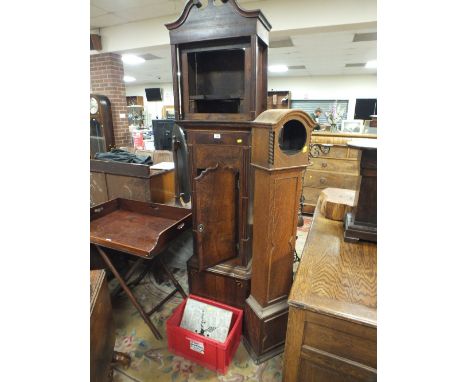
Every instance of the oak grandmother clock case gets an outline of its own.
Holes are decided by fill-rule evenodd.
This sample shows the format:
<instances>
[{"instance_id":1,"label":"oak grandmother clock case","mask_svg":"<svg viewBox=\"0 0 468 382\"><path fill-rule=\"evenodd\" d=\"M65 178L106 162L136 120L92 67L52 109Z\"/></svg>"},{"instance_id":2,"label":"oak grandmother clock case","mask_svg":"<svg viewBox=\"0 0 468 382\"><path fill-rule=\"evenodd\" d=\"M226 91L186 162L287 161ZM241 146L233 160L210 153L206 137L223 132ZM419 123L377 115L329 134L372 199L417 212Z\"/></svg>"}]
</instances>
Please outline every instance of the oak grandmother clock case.
<instances>
[{"instance_id":1,"label":"oak grandmother clock case","mask_svg":"<svg viewBox=\"0 0 468 382\"><path fill-rule=\"evenodd\" d=\"M286 334L288 314L287 300L292 283L293 269L293 261L295 246L299 203L302 190L302 178L308 163L309 142L313 123L309 115L301 110L279 109L264 111L253 123L252 136L252 173L254 186L253 191L253 232L251 293L246 302L245 311L245 346L256 363L262 362L283 351Z\"/></svg>"}]
</instances>

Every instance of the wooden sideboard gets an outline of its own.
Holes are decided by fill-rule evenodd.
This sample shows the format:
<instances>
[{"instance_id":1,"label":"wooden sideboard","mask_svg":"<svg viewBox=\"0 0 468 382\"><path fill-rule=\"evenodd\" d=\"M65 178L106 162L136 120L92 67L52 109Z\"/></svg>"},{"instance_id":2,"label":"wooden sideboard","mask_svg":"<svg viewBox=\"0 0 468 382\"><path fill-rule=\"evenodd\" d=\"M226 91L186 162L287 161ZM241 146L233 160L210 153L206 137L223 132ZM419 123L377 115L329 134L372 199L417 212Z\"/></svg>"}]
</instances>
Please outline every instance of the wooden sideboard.
<instances>
[{"instance_id":1,"label":"wooden sideboard","mask_svg":"<svg viewBox=\"0 0 468 382\"><path fill-rule=\"evenodd\" d=\"M337 133L325 132L313 132L311 139L311 146L315 144L326 144L331 145L329 152L323 152L318 148L311 150L311 154L309 157L309 164L305 173L304 178L303 197L304 195L304 207L303 211L306 213L313 213L320 193L324 189L329 187L356 190L358 185L359 177L359 150L347 146L346 144L349 140L357 138L363 138L374 139L378 136L371 134ZM311 156L315 151L317 157Z\"/></svg>"},{"instance_id":2,"label":"wooden sideboard","mask_svg":"<svg viewBox=\"0 0 468 382\"><path fill-rule=\"evenodd\" d=\"M343 240L343 223L327 219L320 214L320 200L316 209L303 254L288 300L289 314L283 371L283 382L302 381L306 382L377 381L377 249L376 244L367 242L349 243Z\"/></svg>"},{"instance_id":3,"label":"wooden sideboard","mask_svg":"<svg viewBox=\"0 0 468 382\"><path fill-rule=\"evenodd\" d=\"M105 202L117 198L123 198L141 201L160 203L171 203L174 199L175 185L174 170L151 170L148 165L129 163L125 163L91 159L90 164L90 186L91 206Z\"/></svg>"}]
</instances>

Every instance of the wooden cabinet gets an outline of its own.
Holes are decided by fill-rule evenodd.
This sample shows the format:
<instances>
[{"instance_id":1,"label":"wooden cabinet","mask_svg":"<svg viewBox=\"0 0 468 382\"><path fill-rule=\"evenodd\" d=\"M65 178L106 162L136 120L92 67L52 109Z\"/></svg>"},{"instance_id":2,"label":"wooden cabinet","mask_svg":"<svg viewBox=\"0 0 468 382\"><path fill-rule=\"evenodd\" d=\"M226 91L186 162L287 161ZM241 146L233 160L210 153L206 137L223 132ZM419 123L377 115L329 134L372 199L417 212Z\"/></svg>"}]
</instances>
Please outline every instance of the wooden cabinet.
<instances>
[{"instance_id":1,"label":"wooden cabinet","mask_svg":"<svg viewBox=\"0 0 468 382\"><path fill-rule=\"evenodd\" d=\"M112 315L112 309L110 296L106 279L106 272L102 269L90 271L90 382L100 382L108 380L108 376L112 375L111 364L115 340L114 325Z\"/></svg>"},{"instance_id":2,"label":"wooden cabinet","mask_svg":"<svg viewBox=\"0 0 468 382\"><path fill-rule=\"evenodd\" d=\"M302 381L306 382L377 381L377 252L375 243L348 243L344 241L343 222L326 219L321 213L319 204L316 209L299 268L294 281L288 301L289 307L289 315L283 369L283 381L288 382Z\"/></svg>"},{"instance_id":3,"label":"wooden cabinet","mask_svg":"<svg viewBox=\"0 0 468 382\"><path fill-rule=\"evenodd\" d=\"M287 109L291 108L291 92L289 91L268 91L267 98L267 109Z\"/></svg>"},{"instance_id":4,"label":"wooden cabinet","mask_svg":"<svg viewBox=\"0 0 468 382\"><path fill-rule=\"evenodd\" d=\"M160 203L168 203L174 201L174 191L175 187L174 170L150 170L149 166L145 165L98 160L91 160L90 165L90 188L91 206L117 198L122 198L141 201Z\"/></svg>"},{"instance_id":5,"label":"wooden cabinet","mask_svg":"<svg viewBox=\"0 0 468 382\"><path fill-rule=\"evenodd\" d=\"M328 188L342 188L356 190L359 183L359 150L357 149L348 147L345 143L354 138L360 138L375 139L377 135L343 133L313 132L311 139L311 151L309 157L309 163L304 178L304 185L303 192L305 213L313 213L321 190ZM332 145L329 149L329 151L320 149L320 144Z\"/></svg>"},{"instance_id":6,"label":"wooden cabinet","mask_svg":"<svg viewBox=\"0 0 468 382\"><path fill-rule=\"evenodd\" d=\"M127 96L126 98L127 106L139 106L144 107L144 100L143 96Z\"/></svg>"}]
</instances>

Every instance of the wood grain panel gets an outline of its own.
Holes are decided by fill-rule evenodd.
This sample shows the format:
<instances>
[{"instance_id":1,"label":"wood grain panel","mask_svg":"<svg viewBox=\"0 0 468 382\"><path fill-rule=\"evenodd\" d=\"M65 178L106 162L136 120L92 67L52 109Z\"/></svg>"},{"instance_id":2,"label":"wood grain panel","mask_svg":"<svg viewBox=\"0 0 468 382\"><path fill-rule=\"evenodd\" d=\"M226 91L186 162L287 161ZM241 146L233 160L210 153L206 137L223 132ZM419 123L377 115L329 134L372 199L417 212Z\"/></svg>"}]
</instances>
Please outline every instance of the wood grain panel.
<instances>
[{"instance_id":1,"label":"wood grain panel","mask_svg":"<svg viewBox=\"0 0 468 382\"><path fill-rule=\"evenodd\" d=\"M310 142L317 143L329 143L339 145L345 145L349 140L357 138L363 138L376 139L378 135L374 134L363 134L353 133L331 132L320 132L314 131Z\"/></svg>"},{"instance_id":2,"label":"wood grain panel","mask_svg":"<svg viewBox=\"0 0 468 382\"><path fill-rule=\"evenodd\" d=\"M336 173L325 171L312 170L308 170L304 179L304 186L308 187L319 188L327 188L331 187L335 188L356 189L358 184L359 179L359 175L350 175L342 173Z\"/></svg>"},{"instance_id":3,"label":"wood grain panel","mask_svg":"<svg viewBox=\"0 0 468 382\"><path fill-rule=\"evenodd\" d=\"M324 158L321 157L317 158L313 158L309 160L308 170L317 170L339 172L350 173L358 175L359 173L359 163L357 160L343 159L338 159Z\"/></svg>"},{"instance_id":4,"label":"wood grain panel","mask_svg":"<svg viewBox=\"0 0 468 382\"><path fill-rule=\"evenodd\" d=\"M272 202L273 201L271 214L272 220L270 225L272 244L268 267L269 276L267 289L268 293L267 297L267 301L274 301L282 297L286 297L292 283L292 272L284 272L292 268L293 256L296 231L295 222L297 218L297 201L295 197L282 197L279 195L297 195L298 187L298 175L292 177L275 179L273 186Z\"/></svg>"},{"instance_id":5,"label":"wood grain panel","mask_svg":"<svg viewBox=\"0 0 468 382\"><path fill-rule=\"evenodd\" d=\"M90 192L91 206L105 202L108 200L107 185L106 180L106 176L104 173L92 172L90 174Z\"/></svg>"},{"instance_id":6,"label":"wood grain panel","mask_svg":"<svg viewBox=\"0 0 468 382\"><path fill-rule=\"evenodd\" d=\"M188 271L189 287L192 294L211 299L242 309L244 309L245 302L250 292L250 279L242 279L234 277L217 274L209 270L199 271L189 264L188 265Z\"/></svg>"},{"instance_id":7,"label":"wood grain panel","mask_svg":"<svg viewBox=\"0 0 468 382\"><path fill-rule=\"evenodd\" d=\"M238 217L237 213L238 209L238 172L229 167L221 167L218 165L215 167L211 167L201 173L194 181L197 198L195 202L197 206L195 220L197 225L194 228L197 252L199 260L199 269L202 270L227 260L236 256L237 252L238 237L237 226Z\"/></svg>"},{"instance_id":8,"label":"wood grain panel","mask_svg":"<svg viewBox=\"0 0 468 382\"><path fill-rule=\"evenodd\" d=\"M149 183L149 178L140 178L117 175L107 174L107 183L109 199L110 200L117 198L132 199L130 200L144 201L151 202L151 195Z\"/></svg>"},{"instance_id":9,"label":"wood grain panel","mask_svg":"<svg viewBox=\"0 0 468 382\"><path fill-rule=\"evenodd\" d=\"M336 158L345 159L349 158L349 148L346 146L334 145L334 147L333 145L328 153L324 153L319 150L318 153L320 158Z\"/></svg>"},{"instance_id":10,"label":"wood grain panel","mask_svg":"<svg viewBox=\"0 0 468 382\"><path fill-rule=\"evenodd\" d=\"M194 135L193 144L207 144L220 145L243 146L249 146L250 133L243 131L237 131L239 132L231 131L228 132L221 130L217 131L200 131Z\"/></svg>"},{"instance_id":11,"label":"wood grain panel","mask_svg":"<svg viewBox=\"0 0 468 382\"><path fill-rule=\"evenodd\" d=\"M95 270L90 272L90 287L91 292L90 305L90 380L93 382L106 381L111 365L112 358L115 340L114 325L112 317L112 309L108 287L105 278L105 270Z\"/></svg>"},{"instance_id":12,"label":"wood grain panel","mask_svg":"<svg viewBox=\"0 0 468 382\"><path fill-rule=\"evenodd\" d=\"M375 369L323 351L303 345L301 352L301 361L299 374L300 376L298 380L302 381L313 382L323 381L324 382L340 382L344 381L349 382L372 382L377 381L377 375Z\"/></svg>"},{"instance_id":13,"label":"wood grain panel","mask_svg":"<svg viewBox=\"0 0 468 382\"><path fill-rule=\"evenodd\" d=\"M198 145L194 147L194 165L198 168L204 169L210 167L214 167L218 163L230 166L238 170L240 169L241 165L242 151L241 147L224 146L212 145Z\"/></svg>"},{"instance_id":14,"label":"wood grain panel","mask_svg":"<svg viewBox=\"0 0 468 382\"><path fill-rule=\"evenodd\" d=\"M252 268L254 273L252 280L252 288L255 298L261 306L266 306L283 297L287 297L292 281L292 268L293 254L296 235L297 213L301 188L301 175L300 170L295 169L278 172L270 172L255 168L254 172L255 182L254 207L253 260ZM263 272L255 272L255 269L261 269Z\"/></svg>"},{"instance_id":15,"label":"wood grain panel","mask_svg":"<svg viewBox=\"0 0 468 382\"><path fill-rule=\"evenodd\" d=\"M326 311L328 305L329 313L346 316L350 319L362 320L366 322L375 322L376 317L372 318L367 314L377 308L377 252L375 243L348 243L343 240L343 223L325 219L316 208L311 230L307 239L299 269L289 297L289 303L308 307L312 310ZM352 305L356 306L355 312L356 316L349 316Z\"/></svg>"},{"instance_id":16,"label":"wood grain panel","mask_svg":"<svg viewBox=\"0 0 468 382\"><path fill-rule=\"evenodd\" d=\"M170 202L174 200L175 192L175 171L171 170L157 176L150 177L150 187L151 201L157 203L165 203Z\"/></svg>"},{"instance_id":17,"label":"wood grain panel","mask_svg":"<svg viewBox=\"0 0 468 382\"><path fill-rule=\"evenodd\" d=\"M359 337L344 331L340 331L334 328L320 325L314 322L307 322L305 327L304 336L304 345L322 350L375 368L377 367L377 356L376 341L367 338Z\"/></svg>"},{"instance_id":18,"label":"wood grain panel","mask_svg":"<svg viewBox=\"0 0 468 382\"><path fill-rule=\"evenodd\" d=\"M305 310L291 307L289 309L287 336L285 346L283 368L283 382L292 382L298 380L298 373L300 361L299 355L302 344L304 327L305 325Z\"/></svg>"}]
</instances>

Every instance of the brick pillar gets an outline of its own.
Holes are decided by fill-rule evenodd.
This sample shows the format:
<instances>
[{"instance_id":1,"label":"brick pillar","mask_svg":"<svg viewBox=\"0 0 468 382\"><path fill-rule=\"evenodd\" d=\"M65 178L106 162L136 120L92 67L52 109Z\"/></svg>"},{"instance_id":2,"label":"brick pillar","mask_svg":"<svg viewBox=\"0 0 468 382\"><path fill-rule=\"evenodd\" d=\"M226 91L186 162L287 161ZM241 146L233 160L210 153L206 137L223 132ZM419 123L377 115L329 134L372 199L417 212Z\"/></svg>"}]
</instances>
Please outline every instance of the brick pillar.
<instances>
[{"instance_id":1,"label":"brick pillar","mask_svg":"<svg viewBox=\"0 0 468 382\"><path fill-rule=\"evenodd\" d=\"M132 141L128 126L126 95L125 85L123 80L124 72L122 60L120 55L113 53L103 53L90 56L90 64L91 92L95 94L107 96L111 102L115 143L116 147L127 146L132 146ZM120 118L120 114L124 114L126 118Z\"/></svg>"}]
</instances>

